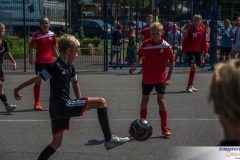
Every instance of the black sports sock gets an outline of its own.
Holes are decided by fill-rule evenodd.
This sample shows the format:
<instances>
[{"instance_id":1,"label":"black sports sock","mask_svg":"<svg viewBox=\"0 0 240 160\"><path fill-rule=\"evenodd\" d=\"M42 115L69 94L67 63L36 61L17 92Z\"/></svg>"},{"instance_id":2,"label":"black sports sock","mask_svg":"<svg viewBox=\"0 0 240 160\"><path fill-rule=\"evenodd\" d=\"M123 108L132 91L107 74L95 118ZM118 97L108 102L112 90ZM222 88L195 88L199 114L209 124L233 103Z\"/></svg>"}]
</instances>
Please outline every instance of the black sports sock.
<instances>
[{"instance_id":1,"label":"black sports sock","mask_svg":"<svg viewBox=\"0 0 240 160\"><path fill-rule=\"evenodd\" d=\"M48 160L51 156L52 155L55 153L55 149L53 149L49 144L41 153L37 160Z\"/></svg>"},{"instance_id":2,"label":"black sports sock","mask_svg":"<svg viewBox=\"0 0 240 160\"><path fill-rule=\"evenodd\" d=\"M7 99L5 94L3 94L1 95L0 96L1 101L5 104L3 105L8 105L9 103Z\"/></svg>"},{"instance_id":3,"label":"black sports sock","mask_svg":"<svg viewBox=\"0 0 240 160\"><path fill-rule=\"evenodd\" d=\"M98 110L97 108L98 119L103 132L105 138L105 142L107 142L111 140L112 135L110 129L109 121L108 119L107 108L99 108Z\"/></svg>"}]
</instances>

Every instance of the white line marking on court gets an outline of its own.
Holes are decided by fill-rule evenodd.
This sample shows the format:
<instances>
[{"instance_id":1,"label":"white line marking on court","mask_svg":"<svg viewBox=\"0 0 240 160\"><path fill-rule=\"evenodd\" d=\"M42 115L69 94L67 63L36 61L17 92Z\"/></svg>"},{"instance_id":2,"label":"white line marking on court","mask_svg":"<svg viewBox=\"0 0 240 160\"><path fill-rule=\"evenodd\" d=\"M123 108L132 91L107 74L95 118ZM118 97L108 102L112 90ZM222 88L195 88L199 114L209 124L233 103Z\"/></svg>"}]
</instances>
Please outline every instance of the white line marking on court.
<instances>
[{"instance_id":1,"label":"white line marking on court","mask_svg":"<svg viewBox=\"0 0 240 160\"><path fill-rule=\"evenodd\" d=\"M3 119L1 120L0 121L1 122L43 122L50 121L50 119L18 119L12 120L14 119L10 120L6 119L5 120ZM218 121L218 119L167 119L170 121ZM71 119L71 121L98 121L98 119ZM136 119L134 119L108 119L111 121L132 121ZM147 119L150 121L158 121L161 119Z\"/></svg>"}]
</instances>

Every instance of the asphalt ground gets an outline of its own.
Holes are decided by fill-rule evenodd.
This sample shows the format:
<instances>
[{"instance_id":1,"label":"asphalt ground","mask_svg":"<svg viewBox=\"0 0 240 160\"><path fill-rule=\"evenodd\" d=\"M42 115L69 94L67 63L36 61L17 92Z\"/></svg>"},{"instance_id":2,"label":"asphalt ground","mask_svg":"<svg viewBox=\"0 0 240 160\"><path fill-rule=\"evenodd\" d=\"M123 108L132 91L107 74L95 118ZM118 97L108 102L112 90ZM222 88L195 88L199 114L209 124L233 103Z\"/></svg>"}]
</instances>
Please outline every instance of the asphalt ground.
<instances>
[{"instance_id":1,"label":"asphalt ground","mask_svg":"<svg viewBox=\"0 0 240 160\"><path fill-rule=\"evenodd\" d=\"M223 137L222 129L217 118L213 112L211 104L208 101L209 86L213 71L209 71L208 68L198 69L195 76L194 85L199 91L195 93L187 93L185 92L189 71L189 67L175 67L171 80L171 85L166 88L166 93L165 97L168 113L168 126L171 130L172 136L168 138L162 137L160 129L160 122L155 90L151 94L149 105L149 113L147 119L152 123L153 131L151 138L144 142L132 141L126 143L113 149L107 151L103 145L104 141L98 120L96 110L86 111L82 117L71 118L70 131L65 131L62 146L50 159L55 160L140 160L149 160L168 160L177 159L184 160L195 154L190 151L186 153L181 153L174 149L177 147L216 146ZM12 114L6 114L4 105L0 102L0 160L36 160L40 153L52 140L50 119L48 113L49 81L43 82L41 90L41 103L44 109L43 111L33 111L33 105L34 101L33 94L33 86L30 86L20 91L23 96L21 101L14 100L13 90L16 86L34 75L34 72L20 72L9 71L5 73L4 92L11 103L19 106ZM141 99L141 75L137 74L140 68L135 71L133 75L128 74L128 68L116 69L111 68L106 72L82 72L78 72L78 79L83 96L94 97L103 97L107 100L111 130L113 134L120 136L129 136L128 130L131 122L139 117L139 111ZM73 90L70 97L74 98Z\"/></svg>"}]
</instances>

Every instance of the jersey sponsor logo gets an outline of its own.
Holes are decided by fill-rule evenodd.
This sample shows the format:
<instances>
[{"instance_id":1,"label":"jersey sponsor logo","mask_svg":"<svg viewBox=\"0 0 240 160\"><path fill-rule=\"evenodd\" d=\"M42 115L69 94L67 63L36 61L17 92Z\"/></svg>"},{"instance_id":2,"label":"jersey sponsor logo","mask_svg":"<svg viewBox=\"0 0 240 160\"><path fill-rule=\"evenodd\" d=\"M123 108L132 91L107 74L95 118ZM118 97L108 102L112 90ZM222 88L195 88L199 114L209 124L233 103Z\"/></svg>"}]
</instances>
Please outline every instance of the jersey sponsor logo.
<instances>
[{"instance_id":1,"label":"jersey sponsor logo","mask_svg":"<svg viewBox=\"0 0 240 160\"><path fill-rule=\"evenodd\" d=\"M160 53L163 53L164 51L164 49L160 49Z\"/></svg>"},{"instance_id":2,"label":"jersey sponsor logo","mask_svg":"<svg viewBox=\"0 0 240 160\"><path fill-rule=\"evenodd\" d=\"M198 33L193 33L193 37L197 37Z\"/></svg>"},{"instance_id":3,"label":"jersey sponsor logo","mask_svg":"<svg viewBox=\"0 0 240 160\"><path fill-rule=\"evenodd\" d=\"M52 37L49 37L49 40L52 40Z\"/></svg>"}]
</instances>

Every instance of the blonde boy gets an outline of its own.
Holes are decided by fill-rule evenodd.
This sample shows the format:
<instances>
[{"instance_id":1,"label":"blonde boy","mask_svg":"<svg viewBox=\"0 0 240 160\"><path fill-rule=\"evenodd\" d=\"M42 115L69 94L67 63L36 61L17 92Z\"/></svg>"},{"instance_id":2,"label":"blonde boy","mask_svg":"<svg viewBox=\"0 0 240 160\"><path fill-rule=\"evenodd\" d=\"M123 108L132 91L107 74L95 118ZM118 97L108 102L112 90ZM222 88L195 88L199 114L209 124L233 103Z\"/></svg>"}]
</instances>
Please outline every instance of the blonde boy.
<instances>
[{"instance_id":1,"label":"blonde boy","mask_svg":"<svg viewBox=\"0 0 240 160\"><path fill-rule=\"evenodd\" d=\"M73 62L78 54L80 45L79 41L73 36L69 35L64 35L66 36L61 37L58 44L60 54L58 59L51 65L45 69L40 73L34 77L28 80L16 87L14 91L15 100L19 100L23 97L19 93L20 90L42 79L45 80L50 79L50 91L51 93L49 103L49 110L51 121L53 138L51 143L43 150L38 159L38 160L47 159L61 146L63 135L63 130L69 130L69 123L71 117L80 116L86 111L92 109L97 109L98 119L104 135L105 139L104 145L107 150L113 148L126 142L130 139L126 137L121 138L116 136L112 136L110 129L108 118L106 99L99 97L82 97L79 85L77 81L77 75L74 68ZM70 82L71 82L76 99L75 100L71 100L69 95L70 91Z\"/></svg>"},{"instance_id":2,"label":"blonde boy","mask_svg":"<svg viewBox=\"0 0 240 160\"><path fill-rule=\"evenodd\" d=\"M165 90L167 85L170 85L170 80L171 76L174 66L174 58L173 53L169 45L165 40L161 38L162 34L163 28L162 24L158 22L153 22L150 27L151 38L143 42L143 43L138 52L138 57L135 63L134 67L129 69L129 73L132 74L133 71L135 71L142 59L142 68L143 72L142 81L142 96L140 112L140 117L146 120L148 111L148 104L150 97L151 92L155 87L157 94L157 100L159 108L159 114L161 121L161 127L162 135L166 136L170 136L171 134L167 126L167 113L166 106L164 98ZM170 66L166 77L166 65L169 60Z\"/></svg>"}]
</instances>

